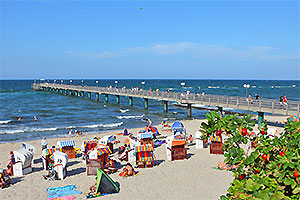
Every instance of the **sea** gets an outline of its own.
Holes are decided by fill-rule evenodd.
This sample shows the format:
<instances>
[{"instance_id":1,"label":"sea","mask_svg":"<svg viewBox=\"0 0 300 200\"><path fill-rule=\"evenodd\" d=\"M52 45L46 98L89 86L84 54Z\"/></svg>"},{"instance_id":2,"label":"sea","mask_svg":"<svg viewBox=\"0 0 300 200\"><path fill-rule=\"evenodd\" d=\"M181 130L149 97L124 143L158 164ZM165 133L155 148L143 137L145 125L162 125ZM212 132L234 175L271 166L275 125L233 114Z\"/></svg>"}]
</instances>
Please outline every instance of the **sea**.
<instances>
[{"instance_id":1,"label":"sea","mask_svg":"<svg viewBox=\"0 0 300 200\"><path fill-rule=\"evenodd\" d=\"M288 100L295 100L300 101L300 80L157 80L153 79L149 80L84 80L55 80L0 80L0 143L22 141L40 139L45 135L47 138L60 137L68 135L69 130L78 130L86 134L93 134L106 132L112 130L121 130L125 128L135 128L145 126L145 119L148 118L155 124L161 123L164 120L171 122L186 119L187 115L186 108L169 105L169 109L168 113L163 113L163 106L161 102L153 100L149 100L149 109L145 111L143 99L133 98L133 106L129 107L129 101L128 97L120 97L120 104L117 104L115 96L109 96L109 102L105 103L104 96L100 96L100 101L96 101L95 95L92 95L92 99L70 96L66 96L59 94L42 91L33 91L31 88L32 83L41 81L45 82L107 87L107 86L132 88L137 87L147 90L151 89L163 91L167 90L180 92L189 90L194 93L216 94L234 96L242 96L246 97L247 93L251 93L253 97L256 93L263 98L270 98L278 100L281 95L287 95ZM192 114L194 119L203 119L208 111L193 109ZM249 84L251 87L246 90L242 85ZM34 115L38 120L34 122ZM182 88L182 83L186 84ZM18 121L19 116L22 120Z\"/></svg>"}]
</instances>

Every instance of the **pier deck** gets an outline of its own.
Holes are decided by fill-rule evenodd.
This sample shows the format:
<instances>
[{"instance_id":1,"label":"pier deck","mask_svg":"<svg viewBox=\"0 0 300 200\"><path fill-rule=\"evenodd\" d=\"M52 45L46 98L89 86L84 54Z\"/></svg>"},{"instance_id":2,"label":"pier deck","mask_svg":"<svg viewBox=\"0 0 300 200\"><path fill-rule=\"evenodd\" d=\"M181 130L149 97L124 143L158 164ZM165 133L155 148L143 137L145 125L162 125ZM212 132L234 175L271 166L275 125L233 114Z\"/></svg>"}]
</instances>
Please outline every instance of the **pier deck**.
<instances>
[{"instance_id":1,"label":"pier deck","mask_svg":"<svg viewBox=\"0 0 300 200\"><path fill-rule=\"evenodd\" d=\"M283 115L300 115L300 101L289 101L287 105L281 105L278 100L271 99L267 99L263 98L258 101L249 102L247 98L243 97L234 96L214 95L203 95L191 93L189 94L185 94L177 92L151 91L141 90L137 90L114 88L98 87L73 85L69 85L50 83L35 83L32 85L32 89L37 90L53 91L60 92L64 94L70 94L76 96L83 96L84 92L88 93L89 98L91 98L91 93L95 93L97 97L97 100L99 100L99 95L106 95L106 101L108 101L108 95L113 95L117 96L117 102L120 103L120 96L125 96L129 97L130 105L132 105L132 98L141 98L145 99L145 108L148 109L148 99L158 100L163 102L165 111L168 112L168 102L174 102L187 105L188 111L188 117L192 116L191 115L191 104L198 104L204 107L214 107L230 109L237 110L244 110L263 113L269 113Z\"/></svg>"}]
</instances>

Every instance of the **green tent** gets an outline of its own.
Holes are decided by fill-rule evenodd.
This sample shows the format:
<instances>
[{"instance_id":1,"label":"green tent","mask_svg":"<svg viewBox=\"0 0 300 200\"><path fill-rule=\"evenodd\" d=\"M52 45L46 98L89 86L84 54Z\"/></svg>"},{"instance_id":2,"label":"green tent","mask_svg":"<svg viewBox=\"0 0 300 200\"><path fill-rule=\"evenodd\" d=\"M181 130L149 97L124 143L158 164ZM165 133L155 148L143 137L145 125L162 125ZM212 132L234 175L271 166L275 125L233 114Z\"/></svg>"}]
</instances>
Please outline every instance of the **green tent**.
<instances>
[{"instance_id":1,"label":"green tent","mask_svg":"<svg viewBox=\"0 0 300 200\"><path fill-rule=\"evenodd\" d=\"M97 189L96 193L97 195L100 191L101 194L106 193L108 194L115 193L119 192L119 188L116 184L104 171L99 168L97 170Z\"/></svg>"}]
</instances>

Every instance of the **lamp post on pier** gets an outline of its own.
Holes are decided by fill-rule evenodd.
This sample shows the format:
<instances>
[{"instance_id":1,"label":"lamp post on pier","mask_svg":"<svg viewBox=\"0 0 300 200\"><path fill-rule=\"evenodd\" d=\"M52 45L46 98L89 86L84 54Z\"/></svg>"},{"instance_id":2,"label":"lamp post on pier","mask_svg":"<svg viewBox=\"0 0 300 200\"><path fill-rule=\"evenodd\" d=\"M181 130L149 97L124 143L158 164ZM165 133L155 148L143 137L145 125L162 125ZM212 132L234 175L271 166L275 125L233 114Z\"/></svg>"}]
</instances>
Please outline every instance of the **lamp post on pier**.
<instances>
[{"instance_id":1,"label":"lamp post on pier","mask_svg":"<svg viewBox=\"0 0 300 200\"><path fill-rule=\"evenodd\" d=\"M116 80L114 83L116 84L116 89L117 87L118 81Z\"/></svg>"},{"instance_id":2,"label":"lamp post on pier","mask_svg":"<svg viewBox=\"0 0 300 200\"><path fill-rule=\"evenodd\" d=\"M182 94L183 92L183 87L185 86L185 82L181 82L182 90Z\"/></svg>"},{"instance_id":3,"label":"lamp post on pier","mask_svg":"<svg viewBox=\"0 0 300 200\"><path fill-rule=\"evenodd\" d=\"M144 89L145 81L143 81L141 82L142 86L143 91Z\"/></svg>"},{"instance_id":4,"label":"lamp post on pier","mask_svg":"<svg viewBox=\"0 0 300 200\"><path fill-rule=\"evenodd\" d=\"M247 89L250 88L250 84L244 84L243 86L246 90L246 98L247 96Z\"/></svg>"},{"instance_id":5,"label":"lamp post on pier","mask_svg":"<svg viewBox=\"0 0 300 200\"><path fill-rule=\"evenodd\" d=\"M96 86L98 87L98 80L94 81L96 82Z\"/></svg>"}]
</instances>

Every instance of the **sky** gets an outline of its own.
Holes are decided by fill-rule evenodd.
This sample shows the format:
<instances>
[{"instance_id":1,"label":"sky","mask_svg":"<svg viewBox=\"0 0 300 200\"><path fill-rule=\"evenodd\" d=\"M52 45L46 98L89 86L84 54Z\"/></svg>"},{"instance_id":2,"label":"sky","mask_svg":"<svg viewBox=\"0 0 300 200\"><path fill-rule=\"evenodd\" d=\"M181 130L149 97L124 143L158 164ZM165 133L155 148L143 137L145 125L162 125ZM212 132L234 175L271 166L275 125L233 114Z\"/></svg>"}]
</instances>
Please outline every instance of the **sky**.
<instances>
[{"instance_id":1,"label":"sky","mask_svg":"<svg viewBox=\"0 0 300 200\"><path fill-rule=\"evenodd\" d=\"M256 0L240 1L215 0L209 1L114 1L71 1L41 0L37 1L15 0L0 0L0 7L1 36L0 43L0 79L36 79L41 78L58 79L62 78L83 79L213 79L261 79L265 80L300 79L300 33L299 29L300 9L300 1L282 0L272 0L260 1Z\"/></svg>"}]
</instances>

